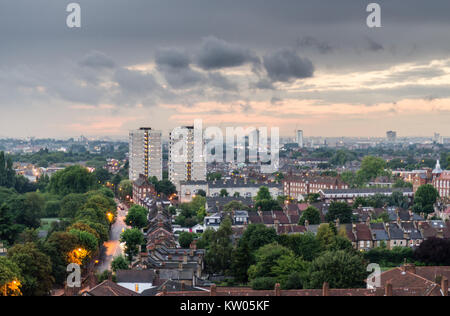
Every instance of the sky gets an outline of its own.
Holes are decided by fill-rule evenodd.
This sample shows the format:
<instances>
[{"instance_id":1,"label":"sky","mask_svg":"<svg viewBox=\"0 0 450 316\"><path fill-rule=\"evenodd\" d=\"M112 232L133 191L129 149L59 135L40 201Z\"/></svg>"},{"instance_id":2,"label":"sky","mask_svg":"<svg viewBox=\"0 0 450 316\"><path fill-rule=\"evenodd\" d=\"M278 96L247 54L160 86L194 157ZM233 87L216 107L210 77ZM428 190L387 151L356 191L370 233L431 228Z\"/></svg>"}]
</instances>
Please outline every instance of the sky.
<instances>
[{"instance_id":1,"label":"sky","mask_svg":"<svg viewBox=\"0 0 450 316\"><path fill-rule=\"evenodd\" d=\"M108 0L1 0L0 8L0 137L52 137L93 136L126 137L129 131L145 125L167 133L176 126L192 124L194 119L202 119L204 126L280 127L280 135L294 137L296 129L303 129L305 136L342 136L381 137L389 130L396 130L399 136L432 136L434 131L450 137L450 0L377 0L381 7L382 28L370 28L366 25L368 0ZM78 2L81 8L81 28L68 28L66 7L71 2Z\"/></svg>"}]
</instances>

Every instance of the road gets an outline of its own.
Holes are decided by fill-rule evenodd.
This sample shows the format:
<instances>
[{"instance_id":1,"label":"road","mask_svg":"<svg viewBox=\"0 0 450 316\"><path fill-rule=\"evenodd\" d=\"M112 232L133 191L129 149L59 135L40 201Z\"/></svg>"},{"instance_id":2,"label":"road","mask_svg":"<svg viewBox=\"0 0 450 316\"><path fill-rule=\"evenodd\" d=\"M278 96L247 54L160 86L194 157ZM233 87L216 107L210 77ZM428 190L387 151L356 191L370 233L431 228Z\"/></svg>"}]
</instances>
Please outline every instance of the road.
<instances>
[{"instance_id":1,"label":"road","mask_svg":"<svg viewBox=\"0 0 450 316\"><path fill-rule=\"evenodd\" d=\"M96 269L99 274L106 270L110 270L111 264L114 258L123 254L123 249L119 242L121 233L128 228L124 221L128 211L127 207L122 211L118 206L117 212L118 216L116 222L112 226L110 234L110 240L104 243L104 247L106 248L106 252ZM117 205L119 205L119 201L116 200Z\"/></svg>"}]
</instances>

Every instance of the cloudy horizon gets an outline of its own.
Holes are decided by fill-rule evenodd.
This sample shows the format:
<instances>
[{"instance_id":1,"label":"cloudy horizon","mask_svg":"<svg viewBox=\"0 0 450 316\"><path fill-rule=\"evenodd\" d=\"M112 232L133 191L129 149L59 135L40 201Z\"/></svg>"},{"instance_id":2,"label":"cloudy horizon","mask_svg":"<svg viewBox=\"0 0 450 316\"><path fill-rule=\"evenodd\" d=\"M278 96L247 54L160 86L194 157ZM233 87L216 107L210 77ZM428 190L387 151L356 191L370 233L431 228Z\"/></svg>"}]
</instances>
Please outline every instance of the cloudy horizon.
<instances>
[{"instance_id":1,"label":"cloudy horizon","mask_svg":"<svg viewBox=\"0 0 450 316\"><path fill-rule=\"evenodd\" d=\"M403 1L377 1L382 7L382 28L371 29L366 26L366 5L372 1L326 0L311 1L205 0L132 0L125 2L118 0L78 0L82 10L82 28L67 29L65 8L70 1L42 0L38 1L16 0L2 3L0 12L0 35L2 42L0 53L0 137L70 137L79 135L125 137L130 129L147 126L167 132L179 125L192 124L194 119L202 119L205 126L278 126L281 136L294 136L294 130L303 129L306 136L336 137L340 136L381 137L389 130L396 130L399 136L431 136L435 132L450 137L450 31L450 1L437 0L431 5L419 0Z\"/></svg>"}]
</instances>

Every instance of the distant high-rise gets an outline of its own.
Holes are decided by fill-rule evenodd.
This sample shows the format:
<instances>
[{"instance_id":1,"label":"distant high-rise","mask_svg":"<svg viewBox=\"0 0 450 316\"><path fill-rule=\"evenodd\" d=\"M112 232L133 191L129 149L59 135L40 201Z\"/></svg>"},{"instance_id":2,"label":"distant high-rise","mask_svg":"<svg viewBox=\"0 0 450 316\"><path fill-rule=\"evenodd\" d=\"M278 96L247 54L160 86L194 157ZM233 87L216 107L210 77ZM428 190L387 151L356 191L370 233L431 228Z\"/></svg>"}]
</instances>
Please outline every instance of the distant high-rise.
<instances>
[{"instance_id":1,"label":"distant high-rise","mask_svg":"<svg viewBox=\"0 0 450 316\"><path fill-rule=\"evenodd\" d=\"M187 137L182 136L179 138L175 136L171 132L169 143L169 163L168 167L169 171L169 179L176 187L179 192L181 181L206 181L206 162L204 157L195 157L194 142L194 126L183 127L187 132ZM184 149L186 149L187 153L184 153ZM180 151L176 150L178 149L183 149Z\"/></svg>"},{"instance_id":2,"label":"distant high-rise","mask_svg":"<svg viewBox=\"0 0 450 316\"><path fill-rule=\"evenodd\" d=\"M438 144L444 144L443 143L443 142L441 143L441 140L443 140L443 137L441 137L440 133L434 133L433 141Z\"/></svg>"},{"instance_id":3,"label":"distant high-rise","mask_svg":"<svg viewBox=\"0 0 450 316\"><path fill-rule=\"evenodd\" d=\"M147 177L151 177L155 176L158 180L162 180L162 133L163 132L144 127L137 130L130 131L129 138L130 136L129 145L129 178L133 181L137 180L141 174Z\"/></svg>"},{"instance_id":4,"label":"distant high-rise","mask_svg":"<svg viewBox=\"0 0 450 316\"><path fill-rule=\"evenodd\" d=\"M388 142L395 142L397 138L397 132L393 131L388 131L386 134L386 135Z\"/></svg>"},{"instance_id":5,"label":"distant high-rise","mask_svg":"<svg viewBox=\"0 0 450 316\"><path fill-rule=\"evenodd\" d=\"M303 148L304 146L303 135L303 131L301 130L297 130L296 135L296 141L299 147L299 148Z\"/></svg>"}]
</instances>

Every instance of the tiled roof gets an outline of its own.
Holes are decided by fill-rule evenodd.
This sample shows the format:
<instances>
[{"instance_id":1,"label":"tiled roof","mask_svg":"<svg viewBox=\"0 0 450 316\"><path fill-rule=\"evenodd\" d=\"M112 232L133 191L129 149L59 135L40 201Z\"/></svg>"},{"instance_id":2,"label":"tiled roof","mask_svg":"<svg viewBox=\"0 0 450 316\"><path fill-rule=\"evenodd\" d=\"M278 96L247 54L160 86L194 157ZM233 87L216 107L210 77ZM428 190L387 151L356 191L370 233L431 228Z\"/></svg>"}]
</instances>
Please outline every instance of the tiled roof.
<instances>
[{"instance_id":1,"label":"tiled roof","mask_svg":"<svg viewBox=\"0 0 450 316\"><path fill-rule=\"evenodd\" d=\"M116 272L117 282L120 283L153 283L155 275L153 270L119 270L117 271Z\"/></svg>"},{"instance_id":2,"label":"tiled roof","mask_svg":"<svg viewBox=\"0 0 450 316\"><path fill-rule=\"evenodd\" d=\"M371 232L368 226L365 224L359 223L361 224L356 224L356 237L358 241L371 241L373 240Z\"/></svg>"},{"instance_id":3,"label":"tiled roof","mask_svg":"<svg viewBox=\"0 0 450 316\"><path fill-rule=\"evenodd\" d=\"M105 280L105 281L101 283L87 292L88 295L93 296L138 296L140 295L128 289L118 285L115 283L109 280Z\"/></svg>"}]
</instances>

